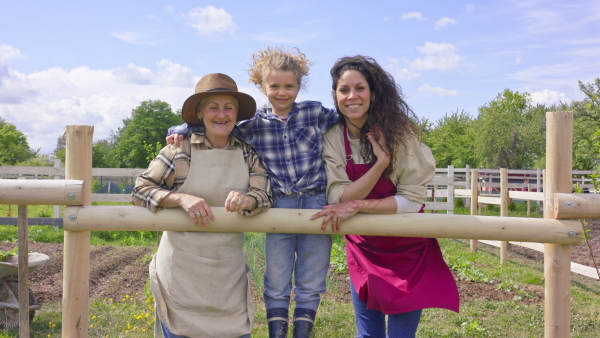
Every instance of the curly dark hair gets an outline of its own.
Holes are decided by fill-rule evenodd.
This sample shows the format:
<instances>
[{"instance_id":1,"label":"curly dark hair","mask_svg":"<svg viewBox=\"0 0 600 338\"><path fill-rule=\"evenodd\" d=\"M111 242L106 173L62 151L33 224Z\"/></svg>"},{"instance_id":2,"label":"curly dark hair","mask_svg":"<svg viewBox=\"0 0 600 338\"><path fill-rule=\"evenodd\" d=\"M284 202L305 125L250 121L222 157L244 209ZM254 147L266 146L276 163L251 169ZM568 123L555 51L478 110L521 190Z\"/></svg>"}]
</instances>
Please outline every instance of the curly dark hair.
<instances>
[{"instance_id":1,"label":"curly dark hair","mask_svg":"<svg viewBox=\"0 0 600 338\"><path fill-rule=\"evenodd\" d=\"M340 116L339 123L345 125L347 121L340 111L336 97L336 91L340 77L347 71L352 70L360 72L368 82L372 100L369 107L367 120L360 130L361 154L366 164L375 160L371 143L367 141L366 133L378 130L385 136L386 145L390 152L390 164L383 174L388 177L393 173L397 152L402 144L406 150L408 146L408 140L419 133L413 121L417 117L404 100L401 88L396 83L392 75L387 72L371 57L357 55L350 57L343 57L337 60L330 72L332 79L333 98L337 111Z\"/></svg>"}]
</instances>

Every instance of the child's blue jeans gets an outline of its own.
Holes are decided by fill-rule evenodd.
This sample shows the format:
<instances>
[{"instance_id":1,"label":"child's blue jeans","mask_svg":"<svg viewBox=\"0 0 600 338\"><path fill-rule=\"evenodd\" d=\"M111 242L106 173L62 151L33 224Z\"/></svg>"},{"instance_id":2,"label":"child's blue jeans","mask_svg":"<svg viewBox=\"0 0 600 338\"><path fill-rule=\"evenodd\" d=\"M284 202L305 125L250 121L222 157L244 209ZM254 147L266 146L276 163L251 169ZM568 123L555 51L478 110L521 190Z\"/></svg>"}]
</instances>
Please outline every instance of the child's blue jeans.
<instances>
[{"instance_id":1,"label":"child's blue jeans","mask_svg":"<svg viewBox=\"0 0 600 338\"><path fill-rule=\"evenodd\" d=\"M326 279L330 258L332 242L331 235L319 234L285 234L267 233L265 250L266 258L266 269L264 279L264 297L267 310L278 308L289 308L291 290L293 286L296 304L296 308L304 308L317 311L320 301L320 295L326 291ZM324 192L314 194L306 193L296 193L288 195L275 194L274 208L304 209L321 209L327 203ZM320 221L314 221L314 229L320 229ZM292 282L292 274L294 278L294 286Z\"/></svg>"}]
</instances>

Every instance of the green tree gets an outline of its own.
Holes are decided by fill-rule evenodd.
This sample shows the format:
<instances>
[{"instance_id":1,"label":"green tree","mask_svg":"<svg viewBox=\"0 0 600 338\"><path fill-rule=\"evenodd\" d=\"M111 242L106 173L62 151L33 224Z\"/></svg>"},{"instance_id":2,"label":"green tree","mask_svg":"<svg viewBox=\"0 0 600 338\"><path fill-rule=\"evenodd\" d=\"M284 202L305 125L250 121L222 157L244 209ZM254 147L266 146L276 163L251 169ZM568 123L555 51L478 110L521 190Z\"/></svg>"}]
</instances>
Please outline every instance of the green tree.
<instances>
[{"instance_id":1,"label":"green tree","mask_svg":"<svg viewBox=\"0 0 600 338\"><path fill-rule=\"evenodd\" d=\"M495 98L496 99L479 108L479 114L474 123L475 132L474 141L474 152L479 164L488 168L530 169L539 163L545 152L545 114L546 108L540 105L533 107L530 103L529 93L520 93L506 89Z\"/></svg>"},{"instance_id":2,"label":"green tree","mask_svg":"<svg viewBox=\"0 0 600 338\"><path fill-rule=\"evenodd\" d=\"M37 156L29 159L22 162L17 163L18 166L42 167L52 167L54 164L54 156L51 154L38 154Z\"/></svg>"},{"instance_id":3,"label":"green tree","mask_svg":"<svg viewBox=\"0 0 600 338\"><path fill-rule=\"evenodd\" d=\"M600 157L600 147L598 135L600 135L600 78L597 78L594 83L588 84L584 84L579 80L579 87L586 97L583 101L573 102L568 105L561 105L562 110L574 111L573 142L573 165L574 169L585 170L590 170L597 168Z\"/></svg>"},{"instance_id":4,"label":"green tree","mask_svg":"<svg viewBox=\"0 0 600 338\"><path fill-rule=\"evenodd\" d=\"M474 153L474 133L472 132L473 118L467 113L463 111L458 112L458 110L450 115L446 114L437 121L428 138L428 143L434 155L438 167L446 167L450 165L461 168L466 167L467 164L472 165L477 165Z\"/></svg>"},{"instance_id":5,"label":"green tree","mask_svg":"<svg viewBox=\"0 0 600 338\"><path fill-rule=\"evenodd\" d=\"M171 107L168 103L157 100L155 101L150 100L142 102L137 108L132 110L132 114L130 118L123 120L123 127L118 129L113 135L113 139L115 144L114 155L115 163L117 167L126 168L144 168L148 166L149 162L147 159L149 155L149 150L143 144L154 144L159 143L164 144L165 137L168 127L182 123L180 115L173 113Z\"/></svg>"},{"instance_id":6,"label":"green tree","mask_svg":"<svg viewBox=\"0 0 600 338\"><path fill-rule=\"evenodd\" d=\"M114 153L115 153L115 144L108 139L98 141L93 144L92 163L92 167L97 168L112 168L116 165Z\"/></svg>"},{"instance_id":7,"label":"green tree","mask_svg":"<svg viewBox=\"0 0 600 338\"><path fill-rule=\"evenodd\" d=\"M30 148L25 135L16 129L16 126L1 118L0 119L0 165L7 165L11 166L35 157L39 154L39 150L35 151Z\"/></svg>"},{"instance_id":8,"label":"green tree","mask_svg":"<svg viewBox=\"0 0 600 338\"><path fill-rule=\"evenodd\" d=\"M53 153L56 158L61 160L64 166L66 154L66 141L63 137L58 137L57 140L57 144L53 152Z\"/></svg>"}]
</instances>

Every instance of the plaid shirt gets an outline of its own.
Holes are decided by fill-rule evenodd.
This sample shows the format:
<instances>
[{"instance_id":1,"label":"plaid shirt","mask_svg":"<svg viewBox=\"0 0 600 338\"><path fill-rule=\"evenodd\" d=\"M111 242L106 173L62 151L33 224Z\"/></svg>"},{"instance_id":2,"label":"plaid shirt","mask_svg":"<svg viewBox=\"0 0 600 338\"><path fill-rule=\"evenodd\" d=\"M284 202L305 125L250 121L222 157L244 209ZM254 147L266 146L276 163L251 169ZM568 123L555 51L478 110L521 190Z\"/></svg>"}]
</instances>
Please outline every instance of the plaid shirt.
<instances>
[{"instance_id":1,"label":"plaid shirt","mask_svg":"<svg viewBox=\"0 0 600 338\"><path fill-rule=\"evenodd\" d=\"M132 193L132 203L137 206L146 207L155 213L159 208L160 202L170 193L179 189L185 181L189 173L191 160L190 146L195 146L204 151L210 151L212 147L203 133L194 133L188 141L182 142L180 147L169 145L163 148L158 155L150 164L147 170L138 177ZM253 197L257 203L255 209L251 211L243 211L243 216L260 214L270 208L272 204L270 179L263 164L255 150L246 143L230 136L228 149L242 149L244 158L249 174L249 183L248 192L244 195Z\"/></svg>"},{"instance_id":2,"label":"plaid shirt","mask_svg":"<svg viewBox=\"0 0 600 338\"><path fill-rule=\"evenodd\" d=\"M324 108L320 102L312 101L304 101L299 103L294 103L292 110L288 115L287 123L283 122L279 117L266 108L258 109L254 117L239 123L232 133L236 136L252 145L264 162L272 181L274 192L282 194L315 191L325 191L327 179L322 157L322 135L339 120L336 110ZM190 125L184 124L170 128L168 134L178 133L187 136L192 131L201 130L201 126Z\"/></svg>"}]
</instances>

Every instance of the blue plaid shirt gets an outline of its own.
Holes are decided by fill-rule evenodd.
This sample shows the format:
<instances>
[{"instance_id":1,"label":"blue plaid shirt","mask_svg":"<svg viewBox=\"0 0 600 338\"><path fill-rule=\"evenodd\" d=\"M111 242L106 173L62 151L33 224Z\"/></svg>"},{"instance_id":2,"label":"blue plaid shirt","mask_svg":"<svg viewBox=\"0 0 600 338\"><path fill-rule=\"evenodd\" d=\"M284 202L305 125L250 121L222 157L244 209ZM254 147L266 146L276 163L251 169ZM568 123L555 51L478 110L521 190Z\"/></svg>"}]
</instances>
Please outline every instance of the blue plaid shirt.
<instances>
[{"instance_id":1,"label":"blue plaid shirt","mask_svg":"<svg viewBox=\"0 0 600 338\"><path fill-rule=\"evenodd\" d=\"M312 101L304 101L299 103L294 103L292 110L288 115L287 124L268 109L264 108L258 109L254 117L238 123L232 134L252 145L262 159L270 176L274 193L320 192L325 190L327 179L322 157L322 135L339 120L336 110L324 108L320 102ZM193 132L202 130L203 126L185 124L169 128L168 134L178 133L187 136Z\"/></svg>"}]
</instances>

